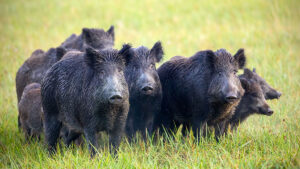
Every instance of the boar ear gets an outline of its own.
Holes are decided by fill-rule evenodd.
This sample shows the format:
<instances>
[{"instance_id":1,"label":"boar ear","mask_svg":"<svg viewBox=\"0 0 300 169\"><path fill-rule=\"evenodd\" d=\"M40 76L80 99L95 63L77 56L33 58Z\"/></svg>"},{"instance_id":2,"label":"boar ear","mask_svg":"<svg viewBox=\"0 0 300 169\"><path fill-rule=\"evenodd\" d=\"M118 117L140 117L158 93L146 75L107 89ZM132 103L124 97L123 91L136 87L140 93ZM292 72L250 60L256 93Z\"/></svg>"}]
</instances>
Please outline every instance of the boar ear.
<instances>
[{"instance_id":1,"label":"boar ear","mask_svg":"<svg viewBox=\"0 0 300 169\"><path fill-rule=\"evenodd\" d=\"M256 68L253 68L253 72L256 73Z\"/></svg>"},{"instance_id":2,"label":"boar ear","mask_svg":"<svg viewBox=\"0 0 300 169\"><path fill-rule=\"evenodd\" d=\"M244 75L248 78L246 79L251 79L253 75L253 73L250 69L246 68L244 70Z\"/></svg>"},{"instance_id":3,"label":"boar ear","mask_svg":"<svg viewBox=\"0 0 300 169\"><path fill-rule=\"evenodd\" d=\"M214 64L216 61L216 57L215 53L211 50L206 50L205 52L204 50L206 57L207 63L213 68L214 68Z\"/></svg>"},{"instance_id":4,"label":"boar ear","mask_svg":"<svg viewBox=\"0 0 300 169\"><path fill-rule=\"evenodd\" d=\"M133 52L132 48L130 44L124 44L121 50L119 50L119 54L122 55L125 61L125 65L127 65L130 61L133 56L134 58L134 50Z\"/></svg>"},{"instance_id":5,"label":"boar ear","mask_svg":"<svg viewBox=\"0 0 300 169\"><path fill-rule=\"evenodd\" d=\"M91 29L87 28L83 28L82 30L82 34L83 38L86 42L90 41L92 37L92 34Z\"/></svg>"},{"instance_id":6,"label":"boar ear","mask_svg":"<svg viewBox=\"0 0 300 169\"><path fill-rule=\"evenodd\" d=\"M150 51L150 55L155 57L155 61L158 62L160 62L163 57L164 53L161 42L159 41L157 42L156 42Z\"/></svg>"},{"instance_id":7,"label":"boar ear","mask_svg":"<svg viewBox=\"0 0 300 169\"><path fill-rule=\"evenodd\" d=\"M246 57L244 53L244 49L241 48L241 50L240 48L234 56L234 59L237 61L239 69L241 69L245 66L246 62Z\"/></svg>"},{"instance_id":8,"label":"boar ear","mask_svg":"<svg viewBox=\"0 0 300 169\"><path fill-rule=\"evenodd\" d=\"M67 50L66 49L62 47L58 47L57 49L56 47L56 56L58 62L67 52Z\"/></svg>"},{"instance_id":9,"label":"boar ear","mask_svg":"<svg viewBox=\"0 0 300 169\"><path fill-rule=\"evenodd\" d=\"M95 66L96 62L102 61L101 60L102 57L100 53L95 50L95 49L91 47L87 47L86 50L85 57L84 59L86 64L91 67L93 68Z\"/></svg>"},{"instance_id":10,"label":"boar ear","mask_svg":"<svg viewBox=\"0 0 300 169\"><path fill-rule=\"evenodd\" d=\"M111 26L107 31L107 33L111 35L114 41L115 39L114 27L112 24Z\"/></svg>"},{"instance_id":11,"label":"boar ear","mask_svg":"<svg viewBox=\"0 0 300 169\"><path fill-rule=\"evenodd\" d=\"M240 81L242 86L245 91L249 91L250 85L247 79L243 78L240 78Z\"/></svg>"}]
</instances>

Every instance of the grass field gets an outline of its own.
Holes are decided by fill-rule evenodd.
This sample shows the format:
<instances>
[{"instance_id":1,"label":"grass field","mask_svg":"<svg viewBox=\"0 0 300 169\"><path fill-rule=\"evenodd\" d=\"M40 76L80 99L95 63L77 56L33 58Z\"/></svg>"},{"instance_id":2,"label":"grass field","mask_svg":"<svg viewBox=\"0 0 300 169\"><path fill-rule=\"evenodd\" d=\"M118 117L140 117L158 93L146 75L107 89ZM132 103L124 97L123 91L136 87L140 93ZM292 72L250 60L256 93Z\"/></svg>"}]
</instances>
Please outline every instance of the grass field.
<instances>
[{"instance_id":1,"label":"grass field","mask_svg":"<svg viewBox=\"0 0 300 169\"><path fill-rule=\"evenodd\" d=\"M56 0L51 1L35 0L28 1L22 0L0 0L0 148L0 168L7 168L163 168L300 168L300 155L299 151L300 133L300 0L251 0L247 1L239 0L234 1L228 0L193 1L175 0L154 0L138 1L130 0L100 1L96 0L75 2ZM48 155L43 142L26 143L23 134L17 129L17 102L15 88L15 76L18 69L36 48L40 48L44 50L57 46L72 33L80 34L82 27L95 27L108 29L111 24L115 25L116 37L116 48L120 48L123 43L129 42L135 46L142 45L150 47L158 40L162 41L165 51L164 62L176 55L190 56L200 50L225 48L232 53L236 52L239 48L245 48L248 59L247 67L251 68L256 67L258 73L264 77L271 85L283 93L281 100L268 101L275 113L272 117L260 116L254 116L250 118L241 126L239 131L229 135L219 143L210 138L201 140L198 144L190 137L184 138L177 134L175 140L171 139L161 140L156 144L149 142L146 146L142 141L130 145L126 142L122 142L117 159L112 157L105 146L99 147L99 154L94 159L90 159L87 147L64 149L51 159ZM101 141L102 145L107 144L107 138L103 137Z\"/></svg>"}]
</instances>

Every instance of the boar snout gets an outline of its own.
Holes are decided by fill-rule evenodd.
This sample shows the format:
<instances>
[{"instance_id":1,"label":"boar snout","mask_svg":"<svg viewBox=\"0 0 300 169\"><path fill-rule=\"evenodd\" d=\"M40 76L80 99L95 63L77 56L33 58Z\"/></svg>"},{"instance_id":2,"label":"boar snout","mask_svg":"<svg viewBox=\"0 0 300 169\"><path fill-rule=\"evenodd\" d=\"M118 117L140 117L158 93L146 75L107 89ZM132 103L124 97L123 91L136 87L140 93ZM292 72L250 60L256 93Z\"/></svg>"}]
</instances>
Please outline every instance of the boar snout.
<instances>
[{"instance_id":1,"label":"boar snout","mask_svg":"<svg viewBox=\"0 0 300 169\"><path fill-rule=\"evenodd\" d=\"M266 99L279 99L282 94L282 93L277 91L273 89L274 90L270 90L270 91L266 93Z\"/></svg>"},{"instance_id":2,"label":"boar snout","mask_svg":"<svg viewBox=\"0 0 300 169\"><path fill-rule=\"evenodd\" d=\"M121 104L123 102L123 98L120 93L113 93L109 98L109 102L112 104Z\"/></svg>"},{"instance_id":3,"label":"boar snout","mask_svg":"<svg viewBox=\"0 0 300 169\"><path fill-rule=\"evenodd\" d=\"M231 92L229 93L225 96L225 98L226 102L230 103L235 102L236 99L238 99L237 94L233 93L235 92Z\"/></svg>"},{"instance_id":4,"label":"boar snout","mask_svg":"<svg viewBox=\"0 0 300 169\"><path fill-rule=\"evenodd\" d=\"M143 86L141 89L144 94L148 94L152 93L153 89L153 86L150 84L146 84L148 85Z\"/></svg>"},{"instance_id":5,"label":"boar snout","mask_svg":"<svg viewBox=\"0 0 300 169\"><path fill-rule=\"evenodd\" d=\"M154 92L154 87L155 81L152 76L147 73L143 73L145 74L142 74L138 82L140 87L140 91L144 94L146 95L150 94Z\"/></svg>"},{"instance_id":6,"label":"boar snout","mask_svg":"<svg viewBox=\"0 0 300 169\"><path fill-rule=\"evenodd\" d=\"M260 113L268 116L270 116L275 112L266 104L261 108L259 109Z\"/></svg>"},{"instance_id":7,"label":"boar snout","mask_svg":"<svg viewBox=\"0 0 300 169\"><path fill-rule=\"evenodd\" d=\"M224 98L225 102L230 103L232 103L239 99L238 93L238 89L234 83L229 81L230 82L225 83L225 85L223 87L222 91Z\"/></svg>"}]
</instances>

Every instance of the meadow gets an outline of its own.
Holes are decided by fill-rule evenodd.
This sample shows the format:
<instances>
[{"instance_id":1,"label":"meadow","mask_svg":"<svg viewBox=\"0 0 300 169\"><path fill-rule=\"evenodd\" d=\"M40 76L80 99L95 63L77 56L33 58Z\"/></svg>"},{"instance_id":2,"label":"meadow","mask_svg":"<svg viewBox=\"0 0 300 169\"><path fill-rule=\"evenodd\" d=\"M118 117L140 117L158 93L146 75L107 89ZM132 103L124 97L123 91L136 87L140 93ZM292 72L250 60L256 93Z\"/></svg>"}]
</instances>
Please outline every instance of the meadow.
<instances>
[{"instance_id":1,"label":"meadow","mask_svg":"<svg viewBox=\"0 0 300 169\"><path fill-rule=\"evenodd\" d=\"M96 0L87 1L35 0L27 1L23 0L0 0L0 168L300 168L299 142L300 138L300 0L251 0L247 1L239 0L217 0L203 1L193 0L189 1L179 0L147 0L143 1L125 0L102 1ZM256 67L258 74L265 78L269 84L284 94L277 100L267 101L274 111L271 117L255 115L242 124L237 132L231 133L218 143L212 138L201 139L198 144L192 136L183 137L177 132L174 140L170 137L161 138L155 143L150 139L145 143L139 140L135 143L130 144L123 140L118 153L118 158L114 158L107 149L107 137L103 136L100 140L101 146L97 155L94 159L90 158L87 147L62 148L53 158L49 157L43 141L29 143L25 141L23 133L18 130L17 123L17 100L15 88L15 76L18 69L34 50L39 48L45 50L58 46L72 33L80 34L83 27L92 27L108 29L113 24L116 32L115 46L118 50L123 43L130 43L134 46L142 45L150 47L158 40L162 41L165 52L164 62L173 56L180 55L188 57L200 50L225 48L233 54L240 48L245 48L247 59L247 67L252 68Z\"/></svg>"}]
</instances>

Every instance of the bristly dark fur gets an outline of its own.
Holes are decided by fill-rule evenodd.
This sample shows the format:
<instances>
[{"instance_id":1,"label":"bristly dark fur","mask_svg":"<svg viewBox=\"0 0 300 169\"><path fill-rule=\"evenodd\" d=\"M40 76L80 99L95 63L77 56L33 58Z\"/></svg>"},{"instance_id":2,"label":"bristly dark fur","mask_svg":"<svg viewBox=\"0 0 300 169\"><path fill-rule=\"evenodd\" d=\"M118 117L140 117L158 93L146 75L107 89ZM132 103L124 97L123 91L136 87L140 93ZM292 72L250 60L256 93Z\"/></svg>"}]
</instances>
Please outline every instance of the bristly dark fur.
<instances>
[{"instance_id":1,"label":"bristly dark fur","mask_svg":"<svg viewBox=\"0 0 300 169\"><path fill-rule=\"evenodd\" d=\"M116 50L112 49L100 50L100 51L89 47L86 49L85 58L85 62L90 66L93 68L96 68L100 66L102 62L109 62L116 63L120 65L124 65L126 60L124 58L122 54L121 56L121 52L124 53L129 50L128 46L125 46L121 49L123 50L119 52Z\"/></svg>"},{"instance_id":2,"label":"bristly dark fur","mask_svg":"<svg viewBox=\"0 0 300 169\"><path fill-rule=\"evenodd\" d=\"M181 124L191 126L194 132L198 137L202 132L205 125L216 126L222 123L232 116L234 110L244 92L240 83L240 82L235 74L238 69L243 66L240 60L245 60L244 55L236 58L232 57L225 49L221 49L215 52L209 50L197 52L195 55L189 58L184 58L174 59L163 64L158 70L159 77L161 81L163 94L161 112L155 117L154 124L154 129L165 127L168 130L173 130L176 124ZM231 104L225 98L226 94L231 92L234 93L236 98Z\"/></svg>"},{"instance_id":3,"label":"bristly dark fur","mask_svg":"<svg viewBox=\"0 0 300 169\"><path fill-rule=\"evenodd\" d=\"M130 99L130 107L128 115L126 127L126 131L127 135L130 140L135 136L136 132L140 131L145 139L146 137L146 132L151 135L152 131L152 127L154 116L160 111L160 107L162 94L160 81L157 72L155 68L155 64L161 60L163 56L163 50L160 42L156 42L150 51L147 47L141 46L131 50L127 54L128 64L125 70L125 76L129 87ZM142 90L148 88L150 90Z\"/></svg>"},{"instance_id":4,"label":"bristly dark fur","mask_svg":"<svg viewBox=\"0 0 300 169\"><path fill-rule=\"evenodd\" d=\"M85 53L77 52L58 62L49 69L43 81L41 90L44 113L45 136L50 152L55 151L56 144L63 124L69 131L66 143L67 145L84 133L93 156L96 152L94 148L97 148L96 133L100 131L108 131L110 138L109 140L114 152L118 146L121 140L125 125L129 107L128 98L128 87L123 73L125 63L122 55L116 50L110 49L98 51L91 48L87 48ZM111 101L117 97L119 101L115 103ZM127 52L124 48L122 51Z\"/></svg>"}]
</instances>

